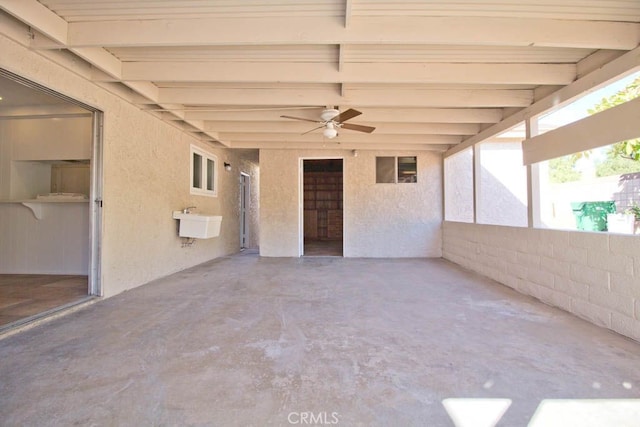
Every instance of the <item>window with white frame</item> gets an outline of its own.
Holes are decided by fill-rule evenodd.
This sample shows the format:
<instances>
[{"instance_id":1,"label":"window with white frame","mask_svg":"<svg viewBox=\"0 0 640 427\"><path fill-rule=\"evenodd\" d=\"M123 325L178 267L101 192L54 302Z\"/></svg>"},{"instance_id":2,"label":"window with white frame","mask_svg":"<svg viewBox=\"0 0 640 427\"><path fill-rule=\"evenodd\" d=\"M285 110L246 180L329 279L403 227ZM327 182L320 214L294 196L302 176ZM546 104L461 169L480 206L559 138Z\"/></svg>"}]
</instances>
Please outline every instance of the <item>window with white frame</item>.
<instances>
[{"instance_id":1,"label":"window with white frame","mask_svg":"<svg viewBox=\"0 0 640 427\"><path fill-rule=\"evenodd\" d=\"M190 190L191 194L195 194L216 197L218 181L217 177L218 161L216 156L199 148L191 145L191 181Z\"/></svg>"},{"instance_id":2,"label":"window with white frame","mask_svg":"<svg viewBox=\"0 0 640 427\"><path fill-rule=\"evenodd\" d=\"M376 183L413 183L417 182L417 157L413 156L407 156L405 157L376 157Z\"/></svg>"}]
</instances>

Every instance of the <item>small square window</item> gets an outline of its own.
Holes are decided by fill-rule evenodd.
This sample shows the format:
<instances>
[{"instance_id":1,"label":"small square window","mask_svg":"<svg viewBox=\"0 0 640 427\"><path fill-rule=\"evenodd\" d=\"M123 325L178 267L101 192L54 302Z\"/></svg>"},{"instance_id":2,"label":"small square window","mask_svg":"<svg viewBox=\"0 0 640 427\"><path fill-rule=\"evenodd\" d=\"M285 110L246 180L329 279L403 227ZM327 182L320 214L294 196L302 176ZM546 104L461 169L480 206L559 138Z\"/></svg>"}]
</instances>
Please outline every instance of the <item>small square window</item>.
<instances>
[{"instance_id":1,"label":"small square window","mask_svg":"<svg viewBox=\"0 0 640 427\"><path fill-rule=\"evenodd\" d=\"M199 147L191 146L191 194L195 194L211 196L217 196L217 157L214 155L198 148Z\"/></svg>"},{"instance_id":2,"label":"small square window","mask_svg":"<svg viewBox=\"0 0 640 427\"><path fill-rule=\"evenodd\" d=\"M417 182L417 158L414 156L410 157L398 157L398 173L397 177L398 179L398 183L413 183Z\"/></svg>"},{"instance_id":3,"label":"small square window","mask_svg":"<svg viewBox=\"0 0 640 427\"><path fill-rule=\"evenodd\" d=\"M405 156L403 157L376 157L376 183L417 183L417 156Z\"/></svg>"},{"instance_id":4,"label":"small square window","mask_svg":"<svg viewBox=\"0 0 640 427\"><path fill-rule=\"evenodd\" d=\"M395 183L395 157L376 157L376 183Z\"/></svg>"}]
</instances>

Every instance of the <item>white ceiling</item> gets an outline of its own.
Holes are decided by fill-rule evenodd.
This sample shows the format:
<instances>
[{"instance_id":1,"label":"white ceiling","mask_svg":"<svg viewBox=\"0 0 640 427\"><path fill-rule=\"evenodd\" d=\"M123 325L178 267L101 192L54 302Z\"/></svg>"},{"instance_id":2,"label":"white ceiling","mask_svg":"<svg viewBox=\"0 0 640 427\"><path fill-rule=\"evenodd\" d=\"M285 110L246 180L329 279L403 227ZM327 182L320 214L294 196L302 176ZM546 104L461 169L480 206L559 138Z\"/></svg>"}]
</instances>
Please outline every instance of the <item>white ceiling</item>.
<instances>
[{"instance_id":1,"label":"white ceiling","mask_svg":"<svg viewBox=\"0 0 640 427\"><path fill-rule=\"evenodd\" d=\"M341 148L422 149L444 150L460 143L638 46L640 39L640 0L461 0L456 2L371 0L30 0L0 0L0 8L31 29L31 47L44 52L65 49L92 65L92 80L203 139L234 148L290 147L333 148L339 143ZM324 140L320 130L301 136L315 124L279 118L283 114L316 120L326 106L356 109L364 113L349 122L377 127L371 135L342 129L335 140Z\"/></svg>"}]
</instances>

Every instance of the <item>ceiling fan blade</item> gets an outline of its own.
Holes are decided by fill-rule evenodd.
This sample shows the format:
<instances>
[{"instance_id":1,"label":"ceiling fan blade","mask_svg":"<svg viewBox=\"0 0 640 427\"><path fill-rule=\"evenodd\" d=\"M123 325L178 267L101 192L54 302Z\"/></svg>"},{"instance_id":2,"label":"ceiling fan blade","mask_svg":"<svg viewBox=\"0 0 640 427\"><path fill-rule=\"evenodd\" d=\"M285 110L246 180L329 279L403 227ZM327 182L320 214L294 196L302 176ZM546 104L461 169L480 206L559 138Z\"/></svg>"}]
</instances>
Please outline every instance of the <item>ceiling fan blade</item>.
<instances>
[{"instance_id":1,"label":"ceiling fan blade","mask_svg":"<svg viewBox=\"0 0 640 427\"><path fill-rule=\"evenodd\" d=\"M318 123L322 123L322 121L315 120L304 118L297 117L284 115L279 116L282 118L284 118L298 120L311 122Z\"/></svg>"},{"instance_id":2,"label":"ceiling fan blade","mask_svg":"<svg viewBox=\"0 0 640 427\"><path fill-rule=\"evenodd\" d=\"M345 121L360 115L363 113L353 109L349 109L339 114L333 118L331 120L338 123L341 123Z\"/></svg>"},{"instance_id":3,"label":"ceiling fan blade","mask_svg":"<svg viewBox=\"0 0 640 427\"><path fill-rule=\"evenodd\" d=\"M301 135L305 135L314 131L318 129L324 128L325 126L324 124L320 126L312 129L308 131L301 134Z\"/></svg>"},{"instance_id":4,"label":"ceiling fan blade","mask_svg":"<svg viewBox=\"0 0 640 427\"><path fill-rule=\"evenodd\" d=\"M340 127L344 129L352 130L361 132L372 133L375 129L375 127L368 126L355 124L346 123L342 123Z\"/></svg>"}]
</instances>

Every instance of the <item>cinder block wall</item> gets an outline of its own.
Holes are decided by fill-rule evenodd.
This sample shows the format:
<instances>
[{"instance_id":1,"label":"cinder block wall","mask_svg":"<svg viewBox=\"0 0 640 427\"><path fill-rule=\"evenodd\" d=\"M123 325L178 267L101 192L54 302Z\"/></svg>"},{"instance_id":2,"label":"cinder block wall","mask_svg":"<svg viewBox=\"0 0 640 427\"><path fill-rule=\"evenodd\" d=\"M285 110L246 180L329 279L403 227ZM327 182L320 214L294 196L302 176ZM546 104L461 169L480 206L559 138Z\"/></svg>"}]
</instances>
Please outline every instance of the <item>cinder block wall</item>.
<instances>
[{"instance_id":1,"label":"cinder block wall","mask_svg":"<svg viewBox=\"0 0 640 427\"><path fill-rule=\"evenodd\" d=\"M538 229L449 222L444 222L443 227L443 258L493 279L520 292L570 312L593 323L613 330L640 342L640 237L631 235Z\"/></svg>"}]
</instances>

